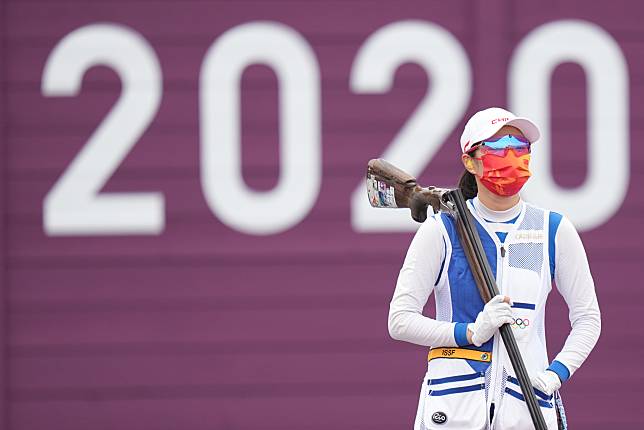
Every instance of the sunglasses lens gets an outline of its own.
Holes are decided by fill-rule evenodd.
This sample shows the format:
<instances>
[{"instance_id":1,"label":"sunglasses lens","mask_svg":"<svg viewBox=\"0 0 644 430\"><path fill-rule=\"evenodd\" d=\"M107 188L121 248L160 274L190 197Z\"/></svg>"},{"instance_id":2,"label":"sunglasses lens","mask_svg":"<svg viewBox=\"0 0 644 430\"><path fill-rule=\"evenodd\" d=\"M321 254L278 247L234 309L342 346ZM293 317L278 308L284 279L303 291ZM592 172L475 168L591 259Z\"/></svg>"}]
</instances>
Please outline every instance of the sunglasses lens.
<instances>
[{"instance_id":1,"label":"sunglasses lens","mask_svg":"<svg viewBox=\"0 0 644 430\"><path fill-rule=\"evenodd\" d=\"M482 155L491 154L500 157L505 157L509 149L513 150L514 154L517 156L522 156L531 153L530 144L523 144L519 146L507 146L502 148L498 148L490 147L486 142L478 147Z\"/></svg>"},{"instance_id":2,"label":"sunglasses lens","mask_svg":"<svg viewBox=\"0 0 644 430\"><path fill-rule=\"evenodd\" d=\"M498 149L502 149L508 147L516 147L523 146L530 143L528 140L521 136L509 135L505 135L497 137L488 139L482 142L486 145L491 148Z\"/></svg>"},{"instance_id":3,"label":"sunglasses lens","mask_svg":"<svg viewBox=\"0 0 644 430\"><path fill-rule=\"evenodd\" d=\"M514 147L512 149L515 153L517 156L521 156L525 155L530 154L531 150L530 149L530 145L528 144L526 145Z\"/></svg>"},{"instance_id":4,"label":"sunglasses lens","mask_svg":"<svg viewBox=\"0 0 644 430\"><path fill-rule=\"evenodd\" d=\"M506 148L493 148L486 145L481 145L481 153L482 155L486 155L488 154L500 157L504 157L505 156L507 151Z\"/></svg>"}]
</instances>

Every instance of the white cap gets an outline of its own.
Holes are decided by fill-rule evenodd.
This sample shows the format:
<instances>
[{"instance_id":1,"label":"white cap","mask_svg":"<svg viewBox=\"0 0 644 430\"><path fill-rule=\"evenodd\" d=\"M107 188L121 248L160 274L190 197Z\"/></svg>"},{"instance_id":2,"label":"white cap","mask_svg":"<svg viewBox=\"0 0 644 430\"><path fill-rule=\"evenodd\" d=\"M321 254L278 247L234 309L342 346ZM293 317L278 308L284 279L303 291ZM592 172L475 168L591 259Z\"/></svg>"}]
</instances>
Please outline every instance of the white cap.
<instances>
[{"instance_id":1,"label":"white cap","mask_svg":"<svg viewBox=\"0 0 644 430\"><path fill-rule=\"evenodd\" d=\"M460 140L461 149L463 153L467 152L474 144L492 136L505 125L509 125L518 128L532 144L540 138L540 132L537 126L529 119L522 117L517 117L512 113L504 109L496 107L492 107L480 111L476 113L470 118L466 124Z\"/></svg>"}]
</instances>

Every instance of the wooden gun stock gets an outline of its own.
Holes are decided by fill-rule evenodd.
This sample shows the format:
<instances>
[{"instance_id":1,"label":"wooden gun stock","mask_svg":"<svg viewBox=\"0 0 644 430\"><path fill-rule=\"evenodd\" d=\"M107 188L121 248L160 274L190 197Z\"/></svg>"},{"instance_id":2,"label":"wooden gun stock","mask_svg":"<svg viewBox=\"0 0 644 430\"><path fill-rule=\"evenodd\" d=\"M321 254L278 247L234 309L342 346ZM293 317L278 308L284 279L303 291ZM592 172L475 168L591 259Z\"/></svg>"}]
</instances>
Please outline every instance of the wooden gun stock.
<instances>
[{"instance_id":1,"label":"wooden gun stock","mask_svg":"<svg viewBox=\"0 0 644 430\"><path fill-rule=\"evenodd\" d=\"M382 159L373 159L368 162L367 177L367 191L370 204L374 207L387 208L410 208L412 217L417 222L424 222L427 217L427 209L430 205L435 213L442 209L446 209L444 205L443 196L449 190L435 187L421 187L415 178L402 170Z\"/></svg>"}]
</instances>

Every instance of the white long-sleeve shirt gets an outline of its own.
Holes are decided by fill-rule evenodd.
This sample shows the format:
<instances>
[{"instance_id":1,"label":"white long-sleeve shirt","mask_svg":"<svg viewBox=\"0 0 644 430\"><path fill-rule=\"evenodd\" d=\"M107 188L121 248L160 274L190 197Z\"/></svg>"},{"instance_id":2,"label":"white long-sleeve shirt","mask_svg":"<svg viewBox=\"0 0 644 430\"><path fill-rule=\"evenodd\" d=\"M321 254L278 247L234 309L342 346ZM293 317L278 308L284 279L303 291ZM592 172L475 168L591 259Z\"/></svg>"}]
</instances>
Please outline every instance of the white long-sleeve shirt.
<instances>
[{"instance_id":1,"label":"white long-sleeve shirt","mask_svg":"<svg viewBox=\"0 0 644 430\"><path fill-rule=\"evenodd\" d=\"M389 310L388 325L390 335L395 339L430 347L448 346L457 346L454 336L454 322L438 321L423 315L422 311L433 290L445 257L445 249L441 231L436 219L429 217L419 228L413 238L400 271ZM580 367L596 343L601 329L600 312L586 254L580 238L574 226L567 218L563 216L555 237L555 284L568 306L571 329L564 346L555 359L566 366L571 375ZM503 212L489 210L476 197L473 202L476 210L499 235L504 229L521 212L523 201Z\"/></svg>"}]
</instances>

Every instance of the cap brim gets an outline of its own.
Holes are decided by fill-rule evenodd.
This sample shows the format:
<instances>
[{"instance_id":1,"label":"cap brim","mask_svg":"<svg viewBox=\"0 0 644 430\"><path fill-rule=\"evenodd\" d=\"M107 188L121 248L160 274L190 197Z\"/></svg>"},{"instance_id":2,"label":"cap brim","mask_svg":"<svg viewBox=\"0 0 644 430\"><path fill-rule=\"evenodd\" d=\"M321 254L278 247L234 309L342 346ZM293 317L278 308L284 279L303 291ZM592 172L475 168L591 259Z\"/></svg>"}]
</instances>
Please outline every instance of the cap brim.
<instances>
[{"instance_id":1,"label":"cap brim","mask_svg":"<svg viewBox=\"0 0 644 430\"><path fill-rule=\"evenodd\" d=\"M525 137L532 143L536 142L540 137L540 132L537 126L530 120L526 118L522 117L517 117L503 124L504 125L513 126L520 130Z\"/></svg>"}]
</instances>

